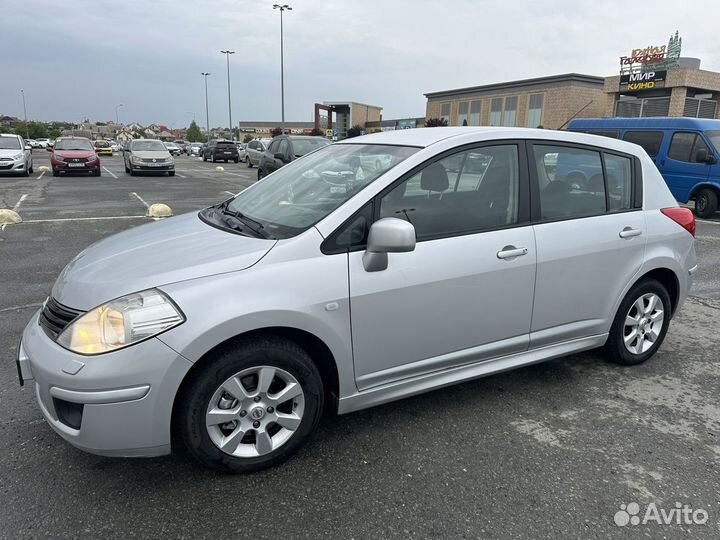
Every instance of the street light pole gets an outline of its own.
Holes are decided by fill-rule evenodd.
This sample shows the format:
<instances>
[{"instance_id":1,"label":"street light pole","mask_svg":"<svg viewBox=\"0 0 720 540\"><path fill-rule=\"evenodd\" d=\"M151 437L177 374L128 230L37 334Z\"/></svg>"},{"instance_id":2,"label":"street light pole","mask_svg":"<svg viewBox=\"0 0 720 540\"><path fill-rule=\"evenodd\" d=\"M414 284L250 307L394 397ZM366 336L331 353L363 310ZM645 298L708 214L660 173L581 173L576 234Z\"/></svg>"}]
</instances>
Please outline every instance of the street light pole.
<instances>
[{"instance_id":1,"label":"street light pole","mask_svg":"<svg viewBox=\"0 0 720 540\"><path fill-rule=\"evenodd\" d=\"M119 124L119 116L118 112L119 108L123 106L123 104L119 104L115 106L116 120L116 124Z\"/></svg>"},{"instance_id":2,"label":"street light pole","mask_svg":"<svg viewBox=\"0 0 720 540\"><path fill-rule=\"evenodd\" d=\"M207 77L211 74L206 72L202 72L201 75L203 75L205 80L205 91L206 113L206 117L207 137L208 142L210 138L209 116L208 97Z\"/></svg>"},{"instance_id":3,"label":"street light pole","mask_svg":"<svg viewBox=\"0 0 720 540\"><path fill-rule=\"evenodd\" d=\"M232 119L231 104L230 76L229 63L229 57L231 54L235 54L235 51L227 50L222 50L221 53L226 55L227 65L227 72L228 94L228 102L229 118L229 122L231 133L231 140L234 140L234 136Z\"/></svg>"},{"instance_id":4,"label":"street light pole","mask_svg":"<svg viewBox=\"0 0 720 540\"><path fill-rule=\"evenodd\" d=\"M23 89L20 90L22 97L23 103L24 119L26 134L26 139L29 139L29 128L27 118L26 105L24 91Z\"/></svg>"},{"instance_id":5,"label":"street light pole","mask_svg":"<svg viewBox=\"0 0 720 540\"><path fill-rule=\"evenodd\" d=\"M281 127L284 133L285 114L284 99L284 49L283 26L283 13L286 9L289 11L293 9L287 4L280 5L278 4L274 4L272 9L279 9L280 13L280 26L281 48Z\"/></svg>"}]
</instances>

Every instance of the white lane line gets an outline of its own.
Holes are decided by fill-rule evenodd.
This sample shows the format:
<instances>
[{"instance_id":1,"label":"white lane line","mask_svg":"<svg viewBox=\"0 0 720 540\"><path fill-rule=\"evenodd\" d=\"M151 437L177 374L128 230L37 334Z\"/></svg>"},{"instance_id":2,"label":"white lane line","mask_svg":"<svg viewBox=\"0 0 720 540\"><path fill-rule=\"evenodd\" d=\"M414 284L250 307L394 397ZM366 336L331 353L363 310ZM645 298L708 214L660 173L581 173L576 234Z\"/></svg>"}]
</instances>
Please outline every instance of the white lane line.
<instances>
[{"instance_id":1,"label":"white lane line","mask_svg":"<svg viewBox=\"0 0 720 540\"><path fill-rule=\"evenodd\" d=\"M102 168L109 174L114 178L116 179L118 178L115 174L105 167L103 166Z\"/></svg>"},{"instance_id":2,"label":"white lane line","mask_svg":"<svg viewBox=\"0 0 720 540\"><path fill-rule=\"evenodd\" d=\"M711 224L716 225L720 225L720 222L701 219L696 219L697 222Z\"/></svg>"},{"instance_id":3,"label":"white lane line","mask_svg":"<svg viewBox=\"0 0 720 540\"><path fill-rule=\"evenodd\" d=\"M19 209L22 203L28 196L28 194L23 194L18 201L14 206L11 211L17 212ZM7 224L4 224L0 226L0 231L4 231L6 228Z\"/></svg>"},{"instance_id":4,"label":"white lane line","mask_svg":"<svg viewBox=\"0 0 720 540\"><path fill-rule=\"evenodd\" d=\"M250 176L246 174L234 173L225 171L225 174L236 176L247 179L252 179L252 176Z\"/></svg>"},{"instance_id":5,"label":"white lane line","mask_svg":"<svg viewBox=\"0 0 720 540\"><path fill-rule=\"evenodd\" d=\"M148 209L149 209L149 206L147 202L135 192L131 192L130 194L135 197Z\"/></svg>"},{"instance_id":6,"label":"white lane line","mask_svg":"<svg viewBox=\"0 0 720 540\"><path fill-rule=\"evenodd\" d=\"M233 197L236 195L236 194L229 191L223 191L223 193L225 193Z\"/></svg>"},{"instance_id":7,"label":"white lane line","mask_svg":"<svg viewBox=\"0 0 720 540\"><path fill-rule=\"evenodd\" d=\"M16 212L17 212L20 206L28 196L28 194L23 194L15 205L12 210Z\"/></svg>"},{"instance_id":8,"label":"white lane line","mask_svg":"<svg viewBox=\"0 0 720 540\"><path fill-rule=\"evenodd\" d=\"M181 178L185 178L187 177L183 175L176 172L176 176L179 176Z\"/></svg>"},{"instance_id":9,"label":"white lane line","mask_svg":"<svg viewBox=\"0 0 720 540\"><path fill-rule=\"evenodd\" d=\"M59 222L86 221L100 220L129 219L145 219L148 217L144 215L137 215L135 216L112 216L90 217L68 218L45 219L35 220L26 220L21 223L25 224L36 223Z\"/></svg>"}]
</instances>

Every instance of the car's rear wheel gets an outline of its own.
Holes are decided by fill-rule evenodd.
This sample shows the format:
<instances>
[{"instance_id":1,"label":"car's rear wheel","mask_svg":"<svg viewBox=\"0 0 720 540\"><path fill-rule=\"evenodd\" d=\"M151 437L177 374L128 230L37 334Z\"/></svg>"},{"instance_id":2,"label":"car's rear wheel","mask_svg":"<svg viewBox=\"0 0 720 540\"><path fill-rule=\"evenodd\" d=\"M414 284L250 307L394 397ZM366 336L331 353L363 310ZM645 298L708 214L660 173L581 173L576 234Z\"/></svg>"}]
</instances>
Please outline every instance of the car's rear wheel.
<instances>
[{"instance_id":1,"label":"car's rear wheel","mask_svg":"<svg viewBox=\"0 0 720 540\"><path fill-rule=\"evenodd\" d=\"M718 196L716 191L706 187L698 192L695 198L695 212L698 217L706 219L712 217L718 209Z\"/></svg>"},{"instance_id":2,"label":"car's rear wheel","mask_svg":"<svg viewBox=\"0 0 720 540\"><path fill-rule=\"evenodd\" d=\"M654 355L664 340L670 322L672 305L669 295L665 287L656 280L648 279L635 284L628 293L621 304L612 325L605 348L611 359L615 362L622 365L636 365L644 362Z\"/></svg>"},{"instance_id":3,"label":"car's rear wheel","mask_svg":"<svg viewBox=\"0 0 720 540\"><path fill-rule=\"evenodd\" d=\"M183 441L190 452L202 463L210 467L228 472L238 473L255 471L276 465L287 459L298 450L314 430L321 415L324 395L320 374L308 354L294 343L278 337L259 337L223 350L215 355L194 377L181 397L179 425Z\"/></svg>"}]
</instances>

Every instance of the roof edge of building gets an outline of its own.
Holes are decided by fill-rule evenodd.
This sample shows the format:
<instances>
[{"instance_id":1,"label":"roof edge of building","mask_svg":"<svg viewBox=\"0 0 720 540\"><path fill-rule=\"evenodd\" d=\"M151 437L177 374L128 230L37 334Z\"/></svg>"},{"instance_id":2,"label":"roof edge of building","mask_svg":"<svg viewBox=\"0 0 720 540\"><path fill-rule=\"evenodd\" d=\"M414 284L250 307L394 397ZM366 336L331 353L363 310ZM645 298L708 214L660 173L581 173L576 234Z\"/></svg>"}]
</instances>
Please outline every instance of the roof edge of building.
<instances>
[{"instance_id":1,"label":"roof edge of building","mask_svg":"<svg viewBox=\"0 0 720 540\"><path fill-rule=\"evenodd\" d=\"M449 90L445 90L426 93L423 95L428 99L440 97L445 97L463 93L482 92L493 90L500 90L519 87L517 86L532 86L542 84L568 82L579 82L589 84L596 84L601 87L604 83L605 77L576 73L567 73L565 74L555 75L525 79L467 87Z\"/></svg>"}]
</instances>

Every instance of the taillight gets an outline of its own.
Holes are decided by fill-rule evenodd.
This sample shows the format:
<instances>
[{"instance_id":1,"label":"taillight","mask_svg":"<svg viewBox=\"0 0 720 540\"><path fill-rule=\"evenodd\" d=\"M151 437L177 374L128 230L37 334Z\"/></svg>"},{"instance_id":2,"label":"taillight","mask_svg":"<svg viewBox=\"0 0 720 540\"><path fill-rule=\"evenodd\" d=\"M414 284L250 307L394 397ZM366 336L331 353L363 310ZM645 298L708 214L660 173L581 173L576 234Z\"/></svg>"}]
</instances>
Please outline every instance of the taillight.
<instances>
[{"instance_id":1,"label":"taillight","mask_svg":"<svg viewBox=\"0 0 720 540\"><path fill-rule=\"evenodd\" d=\"M696 223L694 214L688 208L678 207L674 207L672 208L667 208L661 209L661 212L686 230L694 237L696 232Z\"/></svg>"}]
</instances>

